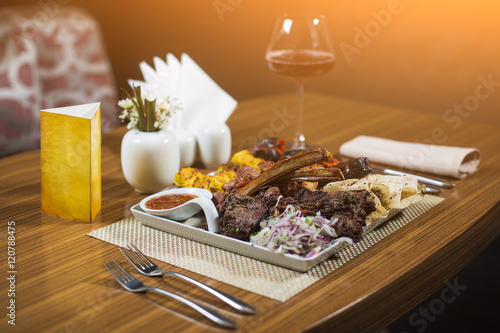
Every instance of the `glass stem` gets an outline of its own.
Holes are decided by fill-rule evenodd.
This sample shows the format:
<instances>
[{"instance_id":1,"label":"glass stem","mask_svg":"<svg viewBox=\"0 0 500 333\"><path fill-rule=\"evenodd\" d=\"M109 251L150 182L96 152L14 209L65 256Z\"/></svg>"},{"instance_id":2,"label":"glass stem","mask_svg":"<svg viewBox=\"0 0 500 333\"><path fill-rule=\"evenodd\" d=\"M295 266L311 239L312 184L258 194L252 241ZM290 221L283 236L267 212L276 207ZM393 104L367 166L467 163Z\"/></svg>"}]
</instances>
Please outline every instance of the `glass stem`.
<instances>
[{"instance_id":1,"label":"glass stem","mask_svg":"<svg viewBox=\"0 0 500 333\"><path fill-rule=\"evenodd\" d=\"M303 101L304 83L304 79L297 79L297 109L296 126L296 130L294 142L295 149L306 148L305 137L303 131Z\"/></svg>"}]
</instances>

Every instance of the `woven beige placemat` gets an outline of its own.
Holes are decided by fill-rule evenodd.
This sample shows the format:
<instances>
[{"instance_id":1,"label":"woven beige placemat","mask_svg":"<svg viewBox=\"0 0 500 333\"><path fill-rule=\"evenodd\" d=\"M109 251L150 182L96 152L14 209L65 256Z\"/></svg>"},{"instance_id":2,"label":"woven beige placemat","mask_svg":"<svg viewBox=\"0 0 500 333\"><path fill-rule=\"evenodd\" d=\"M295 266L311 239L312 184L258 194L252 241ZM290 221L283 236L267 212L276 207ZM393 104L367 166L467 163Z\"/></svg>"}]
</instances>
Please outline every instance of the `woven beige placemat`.
<instances>
[{"instance_id":1,"label":"woven beige placemat","mask_svg":"<svg viewBox=\"0 0 500 333\"><path fill-rule=\"evenodd\" d=\"M134 244L148 256L243 289L280 301L284 302L356 256L385 237L408 223L443 200L439 197L427 195L420 201L409 207L377 229L364 236L362 240L343 250L333 257L325 261L306 272L302 273L247 257L171 234L152 228L144 226L133 217L128 218L91 232L89 236L123 247L129 244Z\"/></svg>"}]
</instances>

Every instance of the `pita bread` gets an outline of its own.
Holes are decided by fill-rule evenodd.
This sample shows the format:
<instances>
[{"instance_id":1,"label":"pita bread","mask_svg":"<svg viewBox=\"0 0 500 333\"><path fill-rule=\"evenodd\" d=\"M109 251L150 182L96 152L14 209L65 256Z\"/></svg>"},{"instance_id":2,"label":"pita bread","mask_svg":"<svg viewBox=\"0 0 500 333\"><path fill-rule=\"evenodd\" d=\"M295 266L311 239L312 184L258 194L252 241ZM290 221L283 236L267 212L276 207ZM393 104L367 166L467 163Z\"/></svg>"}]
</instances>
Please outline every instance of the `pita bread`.
<instances>
[{"instance_id":1,"label":"pita bread","mask_svg":"<svg viewBox=\"0 0 500 333\"><path fill-rule=\"evenodd\" d=\"M396 176L373 174L371 174L366 177L373 187L377 188L381 186L386 186L389 190L388 194L385 192L382 200L385 207L389 209L394 208L403 209L420 200L422 196L416 177L412 176Z\"/></svg>"},{"instance_id":2,"label":"pita bread","mask_svg":"<svg viewBox=\"0 0 500 333\"><path fill-rule=\"evenodd\" d=\"M330 193L341 191L360 190L367 190L371 195L375 202L376 207L376 211L369 215L366 219L367 224L376 219L386 217L389 209L403 209L416 202L422 198L422 191L415 176L394 176L375 174L371 174L361 179L350 179L329 183L324 186L323 190Z\"/></svg>"}]
</instances>

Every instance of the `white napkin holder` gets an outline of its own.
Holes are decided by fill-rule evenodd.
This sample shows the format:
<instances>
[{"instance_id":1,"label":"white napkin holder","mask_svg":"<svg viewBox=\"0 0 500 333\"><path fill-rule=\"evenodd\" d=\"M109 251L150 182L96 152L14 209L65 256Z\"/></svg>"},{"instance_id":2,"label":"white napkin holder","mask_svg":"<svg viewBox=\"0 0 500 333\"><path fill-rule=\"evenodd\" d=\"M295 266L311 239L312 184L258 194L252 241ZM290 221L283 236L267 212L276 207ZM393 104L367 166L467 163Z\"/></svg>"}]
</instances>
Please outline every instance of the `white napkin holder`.
<instances>
[{"instance_id":1,"label":"white napkin holder","mask_svg":"<svg viewBox=\"0 0 500 333\"><path fill-rule=\"evenodd\" d=\"M229 127L225 124L237 105L237 101L226 92L197 65L187 54L183 53L180 61L171 54L167 54L166 62L156 56L154 60L155 69L151 67L144 61L139 65L145 81L128 80L129 86L140 86L146 92L156 96L173 98L180 102L183 110L176 113L171 120L168 129L174 132L179 144L181 159L181 167L191 166L195 161L198 153L205 167L214 168L229 162L231 151L231 133Z\"/></svg>"}]
</instances>

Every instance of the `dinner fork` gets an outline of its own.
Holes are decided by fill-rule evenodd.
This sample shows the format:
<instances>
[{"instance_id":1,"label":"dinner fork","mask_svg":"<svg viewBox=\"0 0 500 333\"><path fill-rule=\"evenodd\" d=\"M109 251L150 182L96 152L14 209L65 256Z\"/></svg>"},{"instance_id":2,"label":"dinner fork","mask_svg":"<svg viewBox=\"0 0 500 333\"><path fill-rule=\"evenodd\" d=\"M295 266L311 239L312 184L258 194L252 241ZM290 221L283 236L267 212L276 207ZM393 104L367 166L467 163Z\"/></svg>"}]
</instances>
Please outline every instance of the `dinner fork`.
<instances>
[{"instance_id":1,"label":"dinner fork","mask_svg":"<svg viewBox=\"0 0 500 333\"><path fill-rule=\"evenodd\" d=\"M165 275L174 276L192 284L208 292L221 300L230 306L239 311L246 314L255 314L256 310L252 306L241 300L196 280L177 272L164 270L155 264L148 258L134 245L129 245L128 248L120 248L120 250L133 266L142 274L148 276L160 276Z\"/></svg>"},{"instance_id":2,"label":"dinner fork","mask_svg":"<svg viewBox=\"0 0 500 333\"><path fill-rule=\"evenodd\" d=\"M186 305L200 313L219 325L229 328L236 328L236 324L231 320L215 311L192 301L173 293L156 287L146 285L134 277L114 260L104 263L104 265L120 285L125 289L132 292L143 292L152 291L172 298Z\"/></svg>"}]
</instances>

